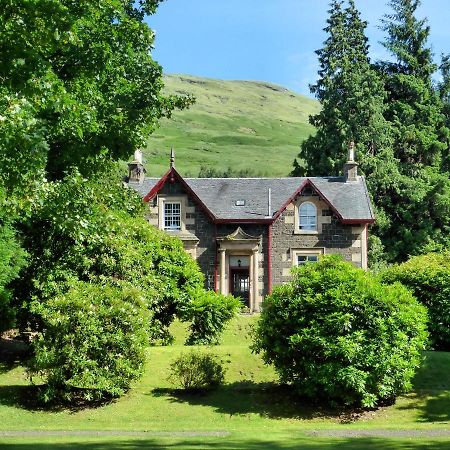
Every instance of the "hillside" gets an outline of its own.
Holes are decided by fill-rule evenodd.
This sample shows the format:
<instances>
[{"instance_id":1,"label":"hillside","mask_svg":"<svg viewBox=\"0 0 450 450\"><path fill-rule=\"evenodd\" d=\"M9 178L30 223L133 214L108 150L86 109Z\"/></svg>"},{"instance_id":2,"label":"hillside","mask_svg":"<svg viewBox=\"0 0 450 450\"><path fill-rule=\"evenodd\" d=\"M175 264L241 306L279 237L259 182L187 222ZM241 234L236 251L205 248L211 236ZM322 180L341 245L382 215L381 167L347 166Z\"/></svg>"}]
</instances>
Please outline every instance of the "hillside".
<instances>
[{"instance_id":1,"label":"hillside","mask_svg":"<svg viewBox=\"0 0 450 450\"><path fill-rule=\"evenodd\" d=\"M161 127L152 135L144 152L148 176L161 176L168 168L170 146L176 150L176 167L183 176L197 176L202 165L218 169L225 170L231 167L237 170L250 169L255 176L286 176L290 172L293 160L298 153L299 145L314 129L308 122L309 115L317 112L319 108L318 102L277 85L261 82L216 80L183 75L170 75L165 77L167 93L181 94L190 93L196 97L196 103L188 110L175 112L170 120L164 119L161 123Z\"/></svg>"}]
</instances>

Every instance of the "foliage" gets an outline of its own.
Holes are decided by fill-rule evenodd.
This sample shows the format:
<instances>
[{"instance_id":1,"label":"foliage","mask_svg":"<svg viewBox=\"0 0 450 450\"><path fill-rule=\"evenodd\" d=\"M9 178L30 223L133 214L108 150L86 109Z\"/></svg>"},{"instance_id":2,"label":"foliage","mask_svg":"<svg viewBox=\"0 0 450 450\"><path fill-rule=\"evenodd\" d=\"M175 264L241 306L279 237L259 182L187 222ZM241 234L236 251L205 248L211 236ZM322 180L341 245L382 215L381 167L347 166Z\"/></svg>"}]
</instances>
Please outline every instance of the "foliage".
<instances>
[{"instance_id":1,"label":"foliage","mask_svg":"<svg viewBox=\"0 0 450 450\"><path fill-rule=\"evenodd\" d=\"M23 193L33 177L44 172L52 178L61 178L70 167L77 166L82 173L87 173L98 156L105 155L116 160L127 158L133 149L143 144L156 127L160 118L169 117L174 108L183 108L192 102L191 97L163 96L162 68L150 57L155 35L145 21L145 17L155 12L160 0L107 0L76 2L65 0L40 1L32 0L25 2L13 0L3 4L0 13L0 52L3 56L0 71L0 129L1 141L0 174L10 190L14 190L18 181Z\"/></svg>"},{"instance_id":2,"label":"foliage","mask_svg":"<svg viewBox=\"0 0 450 450\"><path fill-rule=\"evenodd\" d=\"M222 295L212 291L206 291L203 289L198 288L190 293L191 299L186 308L183 314L183 319L192 323L189 325L190 333L186 343L189 345L206 344L218 344L220 335L229 321L235 316L242 306L239 300L230 295Z\"/></svg>"},{"instance_id":3,"label":"foliage","mask_svg":"<svg viewBox=\"0 0 450 450\"><path fill-rule=\"evenodd\" d=\"M203 276L195 262L183 249L181 242L152 227L142 218L136 216L142 213L142 201L133 191L123 188L120 183L112 183L107 176L86 180L76 171L60 182L49 183L46 195L35 207L31 215L23 221L24 244L30 255L30 264L15 287L17 302L26 301L22 316L22 325L33 323L33 318L27 306L33 297L42 303L67 291L74 280L97 282L121 280L130 283L142 292L153 315L152 322L152 336L169 338L167 328L181 307L190 301L189 290L203 285Z\"/></svg>"},{"instance_id":4,"label":"foliage","mask_svg":"<svg viewBox=\"0 0 450 450\"><path fill-rule=\"evenodd\" d=\"M343 404L371 407L385 400L392 400L399 394L410 389L412 378L421 361L420 352L424 347L427 338L425 308L416 301L407 289L399 284L388 286L383 285L370 275L335 256L329 256L314 264L309 264L294 270L292 283L277 288L266 298L255 335L254 350L262 353L265 362L274 365L283 382L291 383L300 395Z\"/></svg>"},{"instance_id":5,"label":"foliage","mask_svg":"<svg viewBox=\"0 0 450 450\"><path fill-rule=\"evenodd\" d=\"M391 157L389 124L383 118L385 93L381 79L371 66L368 55L368 46L365 34L366 22L362 21L353 1L349 0L349 6L344 9L342 1L332 0L326 27L327 38L322 48L316 51L319 61L319 78L315 84L310 86L311 92L316 95L322 106L321 110L310 118L310 123L315 126L317 132L302 143L299 160L294 163L293 176L323 176L338 175L342 173L342 168L347 156L347 148L350 142L356 142L359 160L364 171L369 174L378 166Z\"/></svg>"},{"instance_id":6,"label":"foliage","mask_svg":"<svg viewBox=\"0 0 450 450\"><path fill-rule=\"evenodd\" d=\"M172 362L170 366L170 376L169 378L174 385L180 385L186 390L198 390L211 389L216 387L223 383L225 374L225 370L223 366L223 361L216 355L210 352L196 350L192 350L187 353L183 353Z\"/></svg>"},{"instance_id":7,"label":"foliage","mask_svg":"<svg viewBox=\"0 0 450 450\"><path fill-rule=\"evenodd\" d=\"M388 33L384 45L393 57L393 61L378 63L378 71L383 77L388 95L385 117L392 125L394 154L399 175L397 180L381 192L376 192L378 205L384 210L387 221L384 227L379 230L385 246L389 250L391 260L398 261L404 260L410 255L419 254L426 250L435 250L449 245L448 231L450 226L450 212L448 201L450 194L449 176L446 172L447 144L449 130L446 126L443 111L443 104L433 85L432 76L436 69L432 59L432 53L427 45L430 29L425 20L416 19L416 12L421 2L417 0L391 0L390 5L393 12L385 16L382 27Z\"/></svg>"},{"instance_id":8,"label":"foliage","mask_svg":"<svg viewBox=\"0 0 450 450\"><path fill-rule=\"evenodd\" d=\"M446 251L442 253L432 253L414 257L399 265L395 265L384 271L380 275L383 282L388 283L392 283L397 281L408 287L419 301L428 308L430 339L434 349L439 350L450 351L450 252Z\"/></svg>"},{"instance_id":9,"label":"foliage","mask_svg":"<svg viewBox=\"0 0 450 450\"><path fill-rule=\"evenodd\" d=\"M319 80L310 88L322 104L322 110L310 119L317 129L317 134L303 142L298 160L294 164L293 175L340 175L346 154L345 148L351 140L356 142L357 158L375 204L377 221L372 231L379 239L372 255L376 257L375 265L383 265L383 261L403 261L410 255L450 246L449 167L448 75L448 63L444 56L441 67L443 79L437 92L432 83L432 75L436 68L433 64L431 50L426 46L430 30L425 21L414 17L420 4L419 0L390 0L393 12L383 18L383 29L388 33L384 45L394 58L390 61L382 61L373 66L368 57L368 42L365 33L366 23L362 21L353 1L348 0L348 7L344 9L344 1L332 0L326 29L327 38L322 49L317 51L320 65Z\"/></svg>"},{"instance_id":10,"label":"foliage","mask_svg":"<svg viewBox=\"0 0 450 450\"><path fill-rule=\"evenodd\" d=\"M11 295L9 287L10 282L17 278L20 270L26 263L26 253L19 244L16 233L12 225L8 212L4 206L5 200L4 194L0 187L0 332L4 331L12 326L14 321L15 312L10 304L10 299Z\"/></svg>"},{"instance_id":11,"label":"foliage","mask_svg":"<svg viewBox=\"0 0 450 450\"><path fill-rule=\"evenodd\" d=\"M44 402L87 400L101 400L122 395L142 372L145 359L145 351L148 341L148 325L149 315L140 291L126 284L116 283L112 285L91 284L84 282L77 282L65 293L49 300L44 304L38 302L34 304L34 313L40 315L43 325L42 331L32 342L34 355L29 364L29 374L43 379L45 384L40 392Z\"/></svg>"}]
</instances>

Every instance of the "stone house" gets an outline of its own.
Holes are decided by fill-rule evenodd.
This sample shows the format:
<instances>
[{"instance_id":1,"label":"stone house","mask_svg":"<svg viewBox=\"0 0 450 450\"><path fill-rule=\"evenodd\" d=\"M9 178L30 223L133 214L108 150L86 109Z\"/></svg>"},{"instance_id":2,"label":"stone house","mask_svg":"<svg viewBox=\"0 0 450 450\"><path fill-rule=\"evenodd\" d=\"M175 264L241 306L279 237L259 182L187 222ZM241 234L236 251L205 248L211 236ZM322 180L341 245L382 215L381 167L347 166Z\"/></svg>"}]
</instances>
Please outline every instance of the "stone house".
<instances>
[{"instance_id":1,"label":"stone house","mask_svg":"<svg viewBox=\"0 0 450 450\"><path fill-rule=\"evenodd\" d=\"M358 175L352 146L349 151L349 157L342 177L239 178L183 178L175 169L173 151L171 155L170 169L160 178L147 178L140 153L135 153L135 160L129 164L128 186L137 191L148 205L148 219L149 223L181 239L185 248L198 263L205 276L207 287L225 294L231 293L242 298L251 311L258 311L264 296L271 292L273 286L289 281L292 266L316 261L322 254L338 254L359 267L367 269L367 250L368 226L374 222L374 215L364 178Z\"/></svg>"}]
</instances>

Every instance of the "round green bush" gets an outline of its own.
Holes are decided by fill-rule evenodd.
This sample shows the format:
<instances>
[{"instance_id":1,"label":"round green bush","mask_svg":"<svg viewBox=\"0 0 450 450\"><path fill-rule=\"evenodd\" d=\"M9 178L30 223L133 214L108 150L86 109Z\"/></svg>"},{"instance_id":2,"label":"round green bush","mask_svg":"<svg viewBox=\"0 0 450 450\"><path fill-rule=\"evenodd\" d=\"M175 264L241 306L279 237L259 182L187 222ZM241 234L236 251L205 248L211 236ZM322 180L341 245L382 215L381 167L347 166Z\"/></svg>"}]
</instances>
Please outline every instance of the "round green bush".
<instances>
[{"instance_id":1,"label":"round green bush","mask_svg":"<svg viewBox=\"0 0 450 450\"><path fill-rule=\"evenodd\" d=\"M265 362L274 365L282 382L292 384L300 395L334 404L372 407L383 401L392 401L397 395L410 389L412 378L421 361L421 352L427 339L425 308L417 302L408 290L399 284L385 286L365 272L335 256L326 256L317 263L311 263L294 270L292 282L276 288L265 300L262 313L255 332L254 351L262 353Z\"/></svg>"},{"instance_id":2,"label":"round green bush","mask_svg":"<svg viewBox=\"0 0 450 450\"><path fill-rule=\"evenodd\" d=\"M183 353L171 363L169 380L175 385L179 385L186 390L200 390L211 389L216 387L223 383L225 372L223 365L223 361L216 355L210 352L196 350L192 350L187 353Z\"/></svg>"},{"instance_id":3,"label":"round green bush","mask_svg":"<svg viewBox=\"0 0 450 450\"><path fill-rule=\"evenodd\" d=\"M425 255L413 257L404 263L393 266L380 274L382 281L386 283L391 283L398 281L411 290L415 297L428 308L429 321L428 326L430 334L431 347L436 350L446 351L450 351L450 251L441 253L432 253Z\"/></svg>"},{"instance_id":4,"label":"round green bush","mask_svg":"<svg viewBox=\"0 0 450 450\"><path fill-rule=\"evenodd\" d=\"M182 317L182 320L190 322L189 328L190 332L186 342L187 345L214 345L219 343L219 338L226 325L238 312L242 308L242 303L236 298L230 295L224 295L211 291L207 291L199 288L191 291L191 299L184 309Z\"/></svg>"},{"instance_id":5,"label":"round green bush","mask_svg":"<svg viewBox=\"0 0 450 450\"><path fill-rule=\"evenodd\" d=\"M32 380L43 380L44 384L40 390L43 402L51 402L63 400L74 402L80 400L84 401L101 400L119 396L129 389L131 382L140 376L145 360L145 350L148 343L148 329L149 315L140 291L134 288L118 285L102 285L76 282L66 294L58 296L43 303L35 303L33 312L41 317L43 329L32 343L34 355L29 364L29 373Z\"/></svg>"}]
</instances>

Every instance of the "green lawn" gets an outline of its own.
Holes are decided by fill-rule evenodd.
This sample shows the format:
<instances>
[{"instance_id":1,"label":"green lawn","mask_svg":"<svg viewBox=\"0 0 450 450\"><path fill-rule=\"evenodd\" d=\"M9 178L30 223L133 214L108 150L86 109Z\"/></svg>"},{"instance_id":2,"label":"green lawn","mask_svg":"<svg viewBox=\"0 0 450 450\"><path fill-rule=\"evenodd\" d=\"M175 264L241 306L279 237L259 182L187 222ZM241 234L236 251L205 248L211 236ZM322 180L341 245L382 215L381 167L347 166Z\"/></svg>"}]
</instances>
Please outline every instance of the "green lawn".
<instances>
[{"instance_id":1,"label":"green lawn","mask_svg":"<svg viewBox=\"0 0 450 450\"><path fill-rule=\"evenodd\" d=\"M329 411L308 405L292 397L288 391L277 386L275 372L249 351L249 329L254 317L241 316L228 327L222 344L214 349L229 361L225 387L206 395L188 395L172 390L166 379L168 367L172 359L186 348L182 345L184 329L178 324L173 328L177 338L175 345L168 347L153 347L148 349L148 362L145 375L126 396L115 402L101 407L76 411L66 410L51 411L31 410L23 406L23 398L30 394L22 367L6 368L0 376L0 448L28 449L61 448L74 449L163 448L186 449L196 448L217 449L391 449L450 448L450 436L432 435L450 429L450 353L427 353L425 365L416 378L414 392L397 400L396 405L365 413L357 417L345 411ZM95 431L124 432L149 431L147 434L132 435L28 436L4 437L1 433L7 431L33 431ZM341 436L343 431L357 434L370 433L364 437ZM410 433L423 433L419 436L391 435L405 430ZM333 433L339 436L315 436L314 433ZM389 436L369 436L382 430ZM211 436L211 432L220 432Z\"/></svg>"},{"instance_id":2,"label":"green lawn","mask_svg":"<svg viewBox=\"0 0 450 450\"><path fill-rule=\"evenodd\" d=\"M185 111L175 111L170 119L161 120L161 125L150 138L144 151L144 158L146 162L147 176L162 176L168 169L170 148L174 146L176 154L176 167L183 176L197 176L202 165L226 171L230 167L239 170L249 168L254 176L287 176L292 169L292 164L299 151L300 143L315 130L308 122L309 115L317 113L320 105L317 101L273 84L261 82L215 80L184 75L170 75L165 77L166 91L172 94L190 93L195 96L197 102Z\"/></svg>"}]
</instances>

